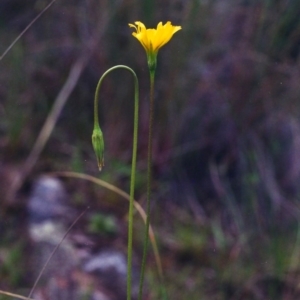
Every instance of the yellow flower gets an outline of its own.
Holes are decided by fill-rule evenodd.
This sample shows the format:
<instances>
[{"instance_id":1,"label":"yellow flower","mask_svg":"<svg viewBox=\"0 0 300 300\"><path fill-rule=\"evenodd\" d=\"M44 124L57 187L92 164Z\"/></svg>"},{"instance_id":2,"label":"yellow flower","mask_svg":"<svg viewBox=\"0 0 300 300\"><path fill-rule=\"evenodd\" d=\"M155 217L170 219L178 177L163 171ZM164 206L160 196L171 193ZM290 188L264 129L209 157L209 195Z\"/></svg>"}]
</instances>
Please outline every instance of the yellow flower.
<instances>
[{"instance_id":1,"label":"yellow flower","mask_svg":"<svg viewBox=\"0 0 300 300\"><path fill-rule=\"evenodd\" d=\"M172 38L173 34L181 29L181 26L173 26L170 21L163 25L161 21L157 26L157 29L146 29L145 25L141 22L138 21L134 23L137 25L129 24L130 27L133 27L137 30L131 34L138 39L141 43L147 52L156 52Z\"/></svg>"},{"instance_id":2,"label":"yellow flower","mask_svg":"<svg viewBox=\"0 0 300 300\"><path fill-rule=\"evenodd\" d=\"M148 58L148 62L150 69L155 69L156 63L156 57L159 49L164 45L169 42L172 37L177 31L181 30L181 26L173 26L169 20L164 26L160 21L156 29L146 29L145 25L141 22L138 21L134 23L137 25L129 24L129 26L134 28L137 30L131 34L138 39L146 51Z\"/></svg>"}]
</instances>

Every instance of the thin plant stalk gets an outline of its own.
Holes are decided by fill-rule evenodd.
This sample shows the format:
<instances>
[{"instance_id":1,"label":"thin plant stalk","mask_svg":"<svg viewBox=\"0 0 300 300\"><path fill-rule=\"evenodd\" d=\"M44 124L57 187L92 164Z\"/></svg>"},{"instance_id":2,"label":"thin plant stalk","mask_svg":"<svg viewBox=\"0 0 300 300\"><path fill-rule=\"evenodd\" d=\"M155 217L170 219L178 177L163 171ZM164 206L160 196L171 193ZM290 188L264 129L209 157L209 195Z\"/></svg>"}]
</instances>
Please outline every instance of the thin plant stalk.
<instances>
[{"instance_id":1,"label":"thin plant stalk","mask_svg":"<svg viewBox=\"0 0 300 300\"><path fill-rule=\"evenodd\" d=\"M94 104L94 126L99 126L98 115L98 104L99 92L101 84L105 76L112 71L118 69L123 69L127 70L131 72L134 78L134 120L133 141L132 164L131 170L130 189L129 211L128 222L128 247L127 270L127 300L131 300L132 282L132 253L133 231L133 223L134 201L135 182L136 172L137 146L138 132L138 118L139 100L138 79L134 71L130 68L124 65L118 65L109 69L103 74L98 83L96 88Z\"/></svg>"},{"instance_id":2,"label":"thin plant stalk","mask_svg":"<svg viewBox=\"0 0 300 300\"><path fill-rule=\"evenodd\" d=\"M32 26L49 8L53 5L56 0L52 0L35 18L25 27L25 28L14 40L6 49L0 57L0 62L7 54L14 46L20 39Z\"/></svg>"},{"instance_id":3,"label":"thin plant stalk","mask_svg":"<svg viewBox=\"0 0 300 300\"><path fill-rule=\"evenodd\" d=\"M146 213L147 217L146 220L144 240L143 253L142 263L141 268L141 272L139 288L139 295L138 300L142 300L143 292L144 278L145 274L146 262L148 250L149 238L150 212L151 189L152 179L152 155L153 133L153 126L154 104L154 89L155 69L150 71L150 97L149 120L148 144L147 172L147 192L146 209Z\"/></svg>"},{"instance_id":4,"label":"thin plant stalk","mask_svg":"<svg viewBox=\"0 0 300 300\"><path fill-rule=\"evenodd\" d=\"M3 295L18 299L27 300L35 300L31 298L30 298L20 295L12 293L5 291L0 290L0 294Z\"/></svg>"}]
</instances>

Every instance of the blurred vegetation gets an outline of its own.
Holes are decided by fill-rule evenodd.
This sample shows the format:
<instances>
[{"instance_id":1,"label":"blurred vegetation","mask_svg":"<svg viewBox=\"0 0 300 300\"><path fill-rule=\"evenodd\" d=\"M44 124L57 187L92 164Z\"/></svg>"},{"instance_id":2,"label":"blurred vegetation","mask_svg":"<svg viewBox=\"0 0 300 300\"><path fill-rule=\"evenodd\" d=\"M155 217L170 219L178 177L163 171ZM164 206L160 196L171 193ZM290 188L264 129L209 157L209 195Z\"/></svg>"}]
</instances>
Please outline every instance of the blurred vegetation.
<instances>
[{"instance_id":1,"label":"blurred vegetation","mask_svg":"<svg viewBox=\"0 0 300 300\"><path fill-rule=\"evenodd\" d=\"M32 178L43 172L56 171L79 171L99 177L128 191L133 121L133 85L131 77L125 72L116 72L105 79L100 96L100 118L106 145L104 171L99 175L90 139L93 122L93 96L98 79L106 69L116 64L127 64L137 72L140 82L140 115L137 199L144 199L146 159L149 78L144 50L132 36L127 24L139 19L151 28L163 19L183 28L159 54L156 87L155 115L153 224L159 240L166 279L166 284L170 299L299 299L299 235L300 125L299 121L300 77L300 2L279 0L250 1L244 0L177 0L155 1L119 0L85 1L81 0L63 1L58 0L49 10L22 38L0 62L0 191L0 234L4 237L0 244L0 288L18 288L24 284L22 274L9 272L8 267L18 264L20 252L19 229L13 234L11 220L17 215L22 216ZM74 65L86 52L90 54L45 146L15 199L10 199L5 195L14 177L19 175L39 133ZM75 182L70 179L65 182L74 205L80 207L90 205L99 210L90 221L91 231L114 230L114 219L103 217L106 212L121 219L126 218L127 206L109 193L87 183ZM47 3L43 0L0 0L0 19L1 53L40 11ZM147 278L151 299L157 299L159 283L151 256ZM135 243L138 254L141 249L141 238L138 231ZM98 40L95 48L90 49L90 43ZM9 247L14 250L7 256Z\"/></svg>"}]
</instances>

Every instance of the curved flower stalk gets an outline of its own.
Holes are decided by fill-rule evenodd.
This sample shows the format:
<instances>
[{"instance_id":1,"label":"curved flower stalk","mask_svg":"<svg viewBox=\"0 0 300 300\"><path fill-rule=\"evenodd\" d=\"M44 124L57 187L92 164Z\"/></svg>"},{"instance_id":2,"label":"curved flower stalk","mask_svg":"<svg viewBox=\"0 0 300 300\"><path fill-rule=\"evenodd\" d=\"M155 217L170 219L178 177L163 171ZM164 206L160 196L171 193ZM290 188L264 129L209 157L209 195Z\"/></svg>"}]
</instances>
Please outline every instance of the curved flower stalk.
<instances>
[{"instance_id":1,"label":"curved flower stalk","mask_svg":"<svg viewBox=\"0 0 300 300\"><path fill-rule=\"evenodd\" d=\"M94 103L94 128L92 136L92 141L98 165L100 171L104 165L104 144L103 135L99 125L98 114L98 105L99 91L103 80L107 74L114 70L119 69L125 69L131 72L134 78L134 120L133 141L132 164L131 170L130 189L129 209L128 226L128 251L127 274L127 300L131 300L132 260L132 252L133 230L133 222L134 200L135 180L137 152L138 121L138 104L139 100L138 79L134 71L130 68L124 65L117 65L107 70L101 77L97 85L95 94Z\"/></svg>"},{"instance_id":2,"label":"curved flower stalk","mask_svg":"<svg viewBox=\"0 0 300 300\"><path fill-rule=\"evenodd\" d=\"M161 21L158 25L156 29L146 29L145 25L140 21L136 21L134 25L129 23L129 26L134 28L137 30L131 34L140 41L146 52L147 56L147 61L150 74L150 98L149 121L148 146L147 171L147 205L146 209L147 217L145 229L143 253L140 282L139 291L139 300L142 300L143 292L143 287L147 252L149 240L150 210L151 187L152 177L152 151L153 129L154 94L154 82L158 50L167 43L169 42L172 37L177 31L181 30L181 26L173 26L170 21L163 25ZM166 297L166 291L162 290L163 297Z\"/></svg>"}]
</instances>

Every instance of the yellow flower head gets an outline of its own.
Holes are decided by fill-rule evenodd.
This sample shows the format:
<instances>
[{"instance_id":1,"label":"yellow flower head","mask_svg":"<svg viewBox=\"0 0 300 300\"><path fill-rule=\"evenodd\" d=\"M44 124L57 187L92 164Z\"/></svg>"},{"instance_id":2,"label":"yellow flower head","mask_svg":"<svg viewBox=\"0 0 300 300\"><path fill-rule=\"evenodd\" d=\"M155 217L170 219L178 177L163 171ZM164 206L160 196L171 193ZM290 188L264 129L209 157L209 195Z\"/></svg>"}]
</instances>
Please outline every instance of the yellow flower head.
<instances>
[{"instance_id":1,"label":"yellow flower head","mask_svg":"<svg viewBox=\"0 0 300 300\"><path fill-rule=\"evenodd\" d=\"M129 26L134 28L137 30L131 34L138 39L146 51L148 58L148 64L152 63L154 66L156 63L156 56L160 48L168 42L169 42L175 32L181 30L181 26L173 26L169 20L164 26L160 21L156 29L146 29L145 25L141 22L137 21L134 25L129 23Z\"/></svg>"},{"instance_id":2,"label":"yellow flower head","mask_svg":"<svg viewBox=\"0 0 300 300\"><path fill-rule=\"evenodd\" d=\"M181 26L173 26L170 21L163 25L161 21L157 26L157 29L146 29L145 25L141 22L138 21L134 23L137 25L129 24L130 27L133 27L137 30L131 34L138 39L141 43L147 52L156 52L172 38L173 34L181 29Z\"/></svg>"}]
</instances>

